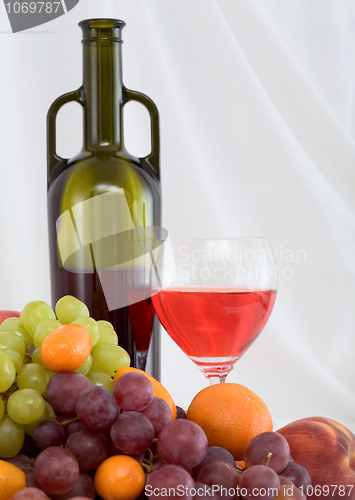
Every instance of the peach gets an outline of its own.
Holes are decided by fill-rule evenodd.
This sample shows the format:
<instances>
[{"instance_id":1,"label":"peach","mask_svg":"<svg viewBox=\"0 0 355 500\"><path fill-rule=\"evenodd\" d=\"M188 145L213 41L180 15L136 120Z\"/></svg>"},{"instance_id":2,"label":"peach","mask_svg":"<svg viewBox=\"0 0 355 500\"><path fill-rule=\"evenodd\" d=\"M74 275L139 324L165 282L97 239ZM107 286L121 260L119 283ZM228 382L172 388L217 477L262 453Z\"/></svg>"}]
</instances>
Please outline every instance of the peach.
<instances>
[{"instance_id":1,"label":"peach","mask_svg":"<svg viewBox=\"0 0 355 500\"><path fill-rule=\"evenodd\" d=\"M316 500L320 498L326 498L355 500L355 437L353 433L340 423L324 417L309 417L292 422L277 431L286 438L290 446L291 455L294 461L304 466L311 475L312 481L313 494L307 495L308 500Z\"/></svg>"}]
</instances>

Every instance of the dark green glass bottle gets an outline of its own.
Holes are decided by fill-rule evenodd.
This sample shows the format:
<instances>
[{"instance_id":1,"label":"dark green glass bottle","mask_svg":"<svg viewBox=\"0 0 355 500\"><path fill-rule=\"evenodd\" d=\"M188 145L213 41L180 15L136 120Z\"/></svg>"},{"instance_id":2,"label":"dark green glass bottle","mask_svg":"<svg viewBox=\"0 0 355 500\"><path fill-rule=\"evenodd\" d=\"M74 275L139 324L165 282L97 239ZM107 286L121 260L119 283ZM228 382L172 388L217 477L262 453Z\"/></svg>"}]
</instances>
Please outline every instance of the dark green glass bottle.
<instances>
[{"instance_id":1,"label":"dark green glass bottle","mask_svg":"<svg viewBox=\"0 0 355 500\"><path fill-rule=\"evenodd\" d=\"M93 19L83 21L79 24L83 31L83 84L78 90L60 96L49 109L47 121L48 179L48 208L52 297L53 305L63 295L73 295L86 303L93 318L108 320L114 325L120 345L130 353L132 366L143 368L153 329L151 374L160 379L160 360L158 326L149 294L149 268L155 228L159 228L161 223L161 196L159 176L159 120L157 108L151 99L143 94L127 89L122 83L121 32L126 23L112 19ZM62 105L75 100L84 107L84 142L82 151L72 159L63 159L56 152L56 115ZM148 109L151 119L152 146L150 154L143 158L133 157L124 147L123 108L128 101L138 101Z\"/></svg>"}]
</instances>

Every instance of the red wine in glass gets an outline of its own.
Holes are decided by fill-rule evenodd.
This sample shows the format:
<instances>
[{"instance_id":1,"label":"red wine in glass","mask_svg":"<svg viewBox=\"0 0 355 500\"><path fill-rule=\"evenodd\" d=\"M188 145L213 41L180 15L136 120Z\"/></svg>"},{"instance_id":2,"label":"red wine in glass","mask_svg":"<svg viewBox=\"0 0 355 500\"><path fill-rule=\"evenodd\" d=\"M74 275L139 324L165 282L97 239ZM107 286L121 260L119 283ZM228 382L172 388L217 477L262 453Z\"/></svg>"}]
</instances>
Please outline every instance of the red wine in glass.
<instances>
[{"instance_id":1,"label":"red wine in glass","mask_svg":"<svg viewBox=\"0 0 355 500\"><path fill-rule=\"evenodd\" d=\"M248 350L265 326L273 309L276 297L276 283L274 277L266 272L265 264L252 268L249 264L252 257L256 264L260 254L250 252L254 247L266 250L266 239L247 239L248 261L243 263L243 256L239 254L239 267L232 261L226 267L227 256L232 250L232 242L239 247L247 243L236 243L237 240L219 242L214 240L211 248L211 244L202 240L182 242L166 242L166 246L157 256L156 272L159 276L155 280L156 285L152 292L153 306L162 325L173 340L211 381L224 381L236 361ZM174 262L174 274L170 270ZM188 265L188 255L192 257ZM238 281L244 285L238 287Z\"/></svg>"}]
</instances>

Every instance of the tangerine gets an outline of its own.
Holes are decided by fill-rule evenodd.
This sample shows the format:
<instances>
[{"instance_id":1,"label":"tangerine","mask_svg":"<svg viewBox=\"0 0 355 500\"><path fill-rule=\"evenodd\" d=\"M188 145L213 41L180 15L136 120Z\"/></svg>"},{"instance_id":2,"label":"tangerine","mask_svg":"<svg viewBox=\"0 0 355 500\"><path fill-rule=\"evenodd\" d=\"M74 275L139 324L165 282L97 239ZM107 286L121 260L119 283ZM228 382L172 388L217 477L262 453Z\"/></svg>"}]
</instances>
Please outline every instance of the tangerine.
<instances>
[{"instance_id":1,"label":"tangerine","mask_svg":"<svg viewBox=\"0 0 355 500\"><path fill-rule=\"evenodd\" d=\"M233 456L236 461L242 461L245 448L251 439L261 432L272 430L273 426L271 415L264 401L252 391L246 387L235 383L224 383L207 387L195 395L188 409L186 418L198 424L207 435L209 446L219 446L228 450Z\"/></svg>"},{"instance_id":2,"label":"tangerine","mask_svg":"<svg viewBox=\"0 0 355 500\"><path fill-rule=\"evenodd\" d=\"M92 340L89 331L81 325L73 324L66 324L51 332L43 341L40 352L41 359L46 368L53 372L74 371L80 367L85 362L89 355L92 347Z\"/></svg>"},{"instance_id":3,"label":"tangerine","mask_svg":"<svg viewBox=\"0 0 355 500\"><path fill-rule=\"evenodd\" d=\"M135 500L143 490L145 485L145 474L143 469L139 462L131 456L123 455L115 455L104 460L97 469L94 478L94 485L97 492L104 500Z\"/></svg>"},{"instance_id":4,"label":"tangerine","mask_svg":"<svg viewBox=\"0 0 355 500\"><path fill-rule=\"evenodd\" d=\"M24 472L20 469L12 464L7 462L3 460L0 460L0 500L8 500L17 492L22 489L26 487L26 477Z\"/></svg>"},{"instance_id":5,"label":"tangerine","mask_svg":"<svg viewBox=\"0 0 355 500\"><path fill-rule=\"evenodd\" d=\"M144 374L151 382L153 386L154 392L154 396L158 397L164 400L169 406L172 412L172 418L175 419L176 417L176 407L173 399L164 386L153 377L147 373L139 369L131 367L123 367L116 371L114 378L115 383L123 374L131 372L138 372Z\"/></svg>"}]
</instances>

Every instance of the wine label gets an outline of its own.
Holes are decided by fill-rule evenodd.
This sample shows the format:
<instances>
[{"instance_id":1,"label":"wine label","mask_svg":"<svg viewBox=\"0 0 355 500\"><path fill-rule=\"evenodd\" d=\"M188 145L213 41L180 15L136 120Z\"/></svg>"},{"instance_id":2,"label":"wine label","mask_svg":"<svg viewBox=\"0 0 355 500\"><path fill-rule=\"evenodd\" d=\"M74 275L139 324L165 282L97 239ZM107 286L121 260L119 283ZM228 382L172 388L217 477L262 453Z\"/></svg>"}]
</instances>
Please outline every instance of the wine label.
<instances>
[{"instance_id":1,"label":"wine label","mask_svg":"<svg viewBox=\"0 0 355 500\"><path fill-rule=\"evenodd\" d=\"M79 0L8 0L3 0L13 33L26 30L51 21L63 15L75 7L79 2Z\"/></svg>"}]
</instances>

